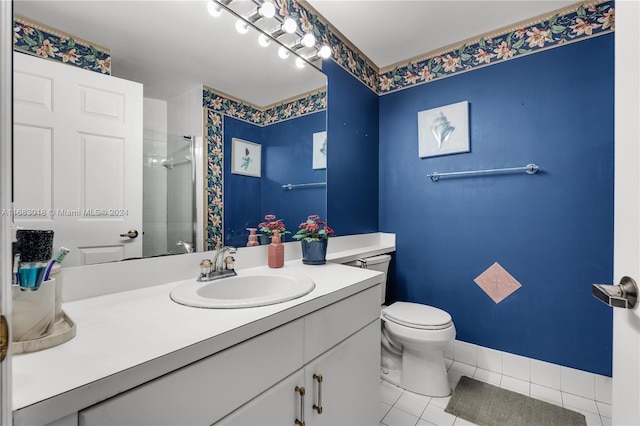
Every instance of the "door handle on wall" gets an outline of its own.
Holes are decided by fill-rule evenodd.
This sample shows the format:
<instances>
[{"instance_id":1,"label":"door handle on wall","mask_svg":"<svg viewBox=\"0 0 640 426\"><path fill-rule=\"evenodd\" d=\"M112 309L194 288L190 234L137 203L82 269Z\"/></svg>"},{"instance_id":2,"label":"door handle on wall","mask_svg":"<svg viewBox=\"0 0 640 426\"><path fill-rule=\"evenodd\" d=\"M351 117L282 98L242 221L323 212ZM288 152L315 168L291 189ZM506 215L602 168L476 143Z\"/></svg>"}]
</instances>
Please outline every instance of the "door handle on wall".
<instances>
[{"instance_id":1,"label":"door handle on wall","mask_svg":"<svg viewBox=\"0 0 640 426\"><path fill-rule=\"evenodd\" d=\"M638 288L636 283L631 277L624 276L621 280L619 285L592 284L592 294L604 303L610 306L632 309L638 304Z\"/></svg>"},{"instance_id":2,"label":"door handle on wall","mask_svg":"<svg viewBox=\"0 0 640 426\"><path fill-rule=\"evenodd\" d=\"M131 230L130 230L126 233L120 234L120 237L124 238L127 237L131 239L136 239L139 234L137 230L133 229Z\"/></svg>"}]
</instances>

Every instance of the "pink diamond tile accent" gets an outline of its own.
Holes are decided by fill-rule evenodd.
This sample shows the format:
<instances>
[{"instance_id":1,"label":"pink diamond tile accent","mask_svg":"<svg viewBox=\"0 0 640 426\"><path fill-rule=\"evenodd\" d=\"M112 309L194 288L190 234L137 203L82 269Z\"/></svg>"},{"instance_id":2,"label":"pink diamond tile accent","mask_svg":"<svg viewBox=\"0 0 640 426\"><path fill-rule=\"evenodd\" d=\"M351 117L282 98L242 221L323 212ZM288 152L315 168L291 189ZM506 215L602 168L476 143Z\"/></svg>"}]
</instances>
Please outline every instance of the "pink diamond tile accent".
<instances>
[{"instance_id":1,"label":"pink diamond tile accent","mask_svg":"<svg viewBox=\"0 0 640 426\"><path fill-rule=\"evenodd\" d=\"M496 304L499 303L521 287L521 284L511 275L497 262L496 262L473 280Z\"/></svg>"}]
</instances>

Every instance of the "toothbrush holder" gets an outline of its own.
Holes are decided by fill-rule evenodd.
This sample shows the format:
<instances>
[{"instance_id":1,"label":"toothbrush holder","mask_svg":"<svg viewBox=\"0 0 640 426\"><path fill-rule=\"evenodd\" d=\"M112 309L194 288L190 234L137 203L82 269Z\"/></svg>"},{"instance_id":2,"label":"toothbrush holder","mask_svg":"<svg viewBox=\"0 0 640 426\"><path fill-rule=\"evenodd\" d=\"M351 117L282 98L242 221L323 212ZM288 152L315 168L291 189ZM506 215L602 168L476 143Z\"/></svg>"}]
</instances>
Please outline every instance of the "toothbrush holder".
<instances>
[{"instance_id":1,"label":"toothbrush holder","mask_svg":"<svg viewBox=\"0 0 640 426\"><path fill-rule=\"evenodd\" d=\"M55 305L56 279L52 278L42 283L37 291L25 291L16 285L12 286L12 298L13 302L12 313L12 340L15 342L21 342L39 339L52 333L53 329L55 314Z\"/></svg>"}]
</instances>

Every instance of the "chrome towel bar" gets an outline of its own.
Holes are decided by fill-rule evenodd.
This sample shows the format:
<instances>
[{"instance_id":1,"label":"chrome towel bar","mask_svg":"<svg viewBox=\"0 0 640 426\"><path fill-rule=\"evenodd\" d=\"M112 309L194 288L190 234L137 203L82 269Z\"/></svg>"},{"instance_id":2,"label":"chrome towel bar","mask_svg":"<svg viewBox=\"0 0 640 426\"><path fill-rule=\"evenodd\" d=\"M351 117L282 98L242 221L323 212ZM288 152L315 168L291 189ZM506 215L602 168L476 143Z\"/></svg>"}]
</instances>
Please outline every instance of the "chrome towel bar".
<instances>
[{"instance_id":1,"label":"chrome towel bar","mask_svg":"<svg viewBox=\"0 0 640 426\"><path fill-rule=\"evenodd\" d=\"M326 182L315 182L317 183L297 184L288 184L282 185L282 188L286 190L290 190L299 188L314 187L326 186Z\"/></svg>"},{"instance_id":2,"label":"chrome towel bar","mask_svg":"<svg viewBox=\"0 0 640 426\"><path fill-rule=\"evenodd\" d=\"M518 167L495 169L490 169L470 171L452 172L445 173L431 172L428 176L433 182L437 182L441 177L453 176L474 175L479 174L500 173L509 172L524 171L530 175L537 173L540 167L536 164L531 163L523 167Z\"/></svg>"}]
</instances>

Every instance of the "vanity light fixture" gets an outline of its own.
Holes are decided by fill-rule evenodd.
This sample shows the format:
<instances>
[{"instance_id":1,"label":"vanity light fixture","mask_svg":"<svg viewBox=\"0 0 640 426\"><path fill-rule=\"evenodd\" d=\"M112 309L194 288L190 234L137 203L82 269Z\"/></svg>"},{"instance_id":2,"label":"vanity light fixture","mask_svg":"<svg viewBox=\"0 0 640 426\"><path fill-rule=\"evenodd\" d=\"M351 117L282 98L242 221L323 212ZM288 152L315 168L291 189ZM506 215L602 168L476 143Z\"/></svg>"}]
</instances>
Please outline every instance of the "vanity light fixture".
<instances>
[{"instance_id":1,"label":"vanity light fixture","mask_svg":"<svg viewBox=\"0 0 640 426\"><path fill-rule=\"evenodd\" d=\"M278 50L278 56L282 59L286 59L288 58L290 53L289 52L284 46L281 46Z\"/></svg>"},{"instance_id":2,"label":"vanity light fixture","mask_svg":"<svg viewBox=\"0 0 640 426\"><path fill-rule=\"evenodd\" d=\"M282 24L273 29L269 34L272 38L277 38L285 34L294 34L297 30L297 24L295 20L291 17L287 17Z\"/></svg>"},{"instance_id":3,"label":"vanity light fixture","mask_svg":"<svg viewBox=\"0 0 640 426\"><path fill-rule=\"evenodd\" d=\"M274 18L276 10L274 5L270 1L266 1L255 9L246 19L249 22L246 22L241 19L238 20L235 25L237 31L241 34L245 34L248 32L249 24L250 23L252 24L263 18Z\"/></svg>"},{"instance_id":4,"label":"vanity light fixture","mask_svg":"<svg viewBox=\"0 0 640 426\"><path fill-rule=\"evenodd\" d=\"M258 37L258 42L260 46L265 47L269 46L271 41L271 40L268 36L264 34L260 34Z\"/></svg>"},{"instance_id":5,"label":"vanity light fixture","mask_svg":"<svg viewBox=\"0 0 640 426\"><path fill-rule=\"evenodd\" d=\"M234 0L210 0L207 4L207 10L210 15L214 17L218 17L221 16L222 12L222 8L219 4L225 4L223 5L227 6Z\"/></svg>"},{"instance_id":6,"label":"vanity light fixture","mask_svg":"<svg viewBox=\"0 0 640 426\"><path fill-rule=\"evenodd\" d=\"M289 47L289 49L295 52L296 51L304 47L313 47L315 44L315 37L314 35L310 33L306 33L303 37L297 40L294 44Z\"/></svg>"},{"instance_id":7,"label":"vanity light fixture","mask_svg":"<svg viewBox=\"0 0 640 426\"><path fill-rule=\"evenodd\" d=\"M297 57L295 61L295 63L296 67L301 69L305 67L306 63L305 62L301 57Z\"/></svg>"},{"instance_id":8,"label":"vanity light fixture","mask_svg":"<svg viewBox=\"0 0 640 426\"><path fill-rule=\"evenodd\" d=\"M250 14L247 18L248 22L254 23L262 18L274 18L276 11L274 4L270 1L265 1L264 3L257 7L257 9Z\"/></svg>"},{"instance_id":9,"label":"vanity light fixture","mask_svg":"<svg viewBox=\"0 0 640 426\"><path fill-rule=\"evenodd\" d=\"M295 20L291 17L287 17L282 24L279 25L267 33L263 33L258 37L258 41L261 46L266 47L270 44L272 38L275 39L285 34L294 34L297 30L297 24Z\"/></svg>"},{"instance_id":10,"label":"vanity light fixture","mask_svg":"<svg viewBox=\"0 0 640 426\"><path fill-rule=\"evenodd\" d=\"M306 58L309 62L313 62L318 60L321 59L328 59L331 55L331 48L327 45L323 45L315 54L311 56Z\"/></svg>"}]
</instances>

